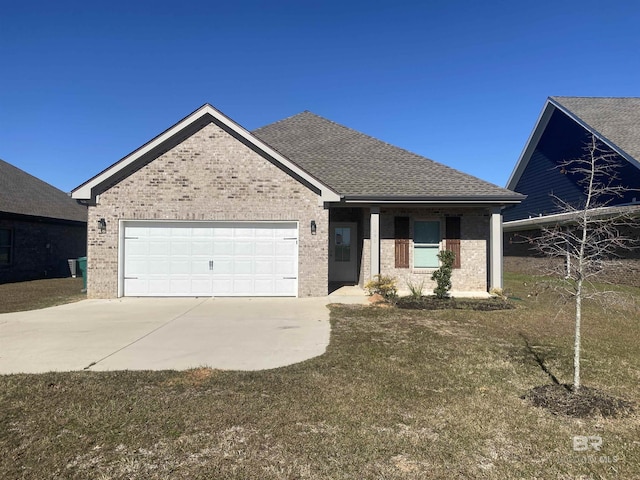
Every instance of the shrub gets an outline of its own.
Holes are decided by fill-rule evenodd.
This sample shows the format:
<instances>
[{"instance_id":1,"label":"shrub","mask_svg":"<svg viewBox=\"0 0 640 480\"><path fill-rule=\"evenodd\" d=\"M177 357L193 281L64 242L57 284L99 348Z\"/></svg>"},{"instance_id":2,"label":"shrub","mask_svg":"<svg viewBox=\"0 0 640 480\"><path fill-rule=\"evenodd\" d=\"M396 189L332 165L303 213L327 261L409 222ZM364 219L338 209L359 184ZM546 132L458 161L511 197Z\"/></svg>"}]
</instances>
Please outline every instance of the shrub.
<instances>
[{"instance_id":1,"label":"shrub","mask_svg":"<svg viewBox=\"0 0 640 480\"><path fill-rule=\"evenodd\" d=\"M434 291L435 296L441 299L448 298L449 294L448 293L452 286L451 282L451 278L455 256L454 252L446 250L438 252L438 257L441 263L440 268L433 272L431 279L436 281L437 285Z\"/></svg>"},{"instance_id":2,"label":"shrub","mask_svg":"<svg viewBox=\"0 0 640 480\"><path fill-rule=\"evenodd\" d=\"M367 290L369 295L380 294L386 301L393 301L397 296L396 278L390 276L377 274L374 278L365 285L365 289Z\"/></svg>"},{"instance_id":3,"label":"shrub","mask_svg":"<svg viewBox=\"0 0 640 480\"><path fill-rule=\"evenodd\" d=\"M424 288L424 280L415 283L411 280L407 280L407 286L410 292L409 297L413 299L419 299L422 297Z\"/></svg>"}]
</instances>

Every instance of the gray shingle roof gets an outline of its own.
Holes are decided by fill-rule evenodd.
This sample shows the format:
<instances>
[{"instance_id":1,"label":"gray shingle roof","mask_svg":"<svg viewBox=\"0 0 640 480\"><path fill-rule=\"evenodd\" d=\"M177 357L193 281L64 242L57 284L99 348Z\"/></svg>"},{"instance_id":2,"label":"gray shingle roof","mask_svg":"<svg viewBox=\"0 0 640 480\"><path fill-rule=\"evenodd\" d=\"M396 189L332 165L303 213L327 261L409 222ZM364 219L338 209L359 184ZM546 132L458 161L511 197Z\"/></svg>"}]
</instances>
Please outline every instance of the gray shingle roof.
<instances>
[{"instance_id":1,"label":"gray shingle roof","mask_svg":"<svg viewBox=\"0 0 640 480\"><path fill-rule=\"evenodd\" d=\"M640 162L640 98L630 97L565 97L555 96L549 98L567 110L627 154Z\"/></svg>"},{"instance_id":2,"label":"gray shingle roof","mask_svg":"<svg viewBox=\"0 0 640 480\"><path fill-rule=\"evenodd\" d=\"M348 198L367 197L413 197L452 199L456 198L522 200L520 195L449 167L338 124L310 112L307 111L255 130L254 135L340 194Z\"/></svg>"},{"instance_id":3,"label":"gray shingle roof","mask_svg":"<svg viewBox=\"0 0 640 480\"><path fill-rule=\"evenodd\" d=\"M7 213L66 220L87 222L87 209L72 199L66 193L0 159L0 212Z\"/></svg>"}]
</instances>

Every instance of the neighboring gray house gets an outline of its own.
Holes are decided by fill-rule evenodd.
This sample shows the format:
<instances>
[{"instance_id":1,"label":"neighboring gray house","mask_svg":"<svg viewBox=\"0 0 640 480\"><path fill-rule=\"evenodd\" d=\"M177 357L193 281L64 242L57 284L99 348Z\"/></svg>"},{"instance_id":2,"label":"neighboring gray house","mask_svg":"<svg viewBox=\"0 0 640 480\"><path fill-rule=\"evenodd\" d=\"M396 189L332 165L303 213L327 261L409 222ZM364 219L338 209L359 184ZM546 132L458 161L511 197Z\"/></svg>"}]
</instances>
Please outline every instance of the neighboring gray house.
<instances>
[{"instance_id":1,"label":"neighboring gray house","mask_svg":"<svg viewBox=\"0 0 640 480\"><path fill-rule=\"evenodd\" d=\"M584 97L550 97L546 102L532 133L508 181L507 188L528 196L519 205L511 206L504 210L505 252L505 264L509 270L531 270L523 258L533 256L532 246L522 239L536 236L541 227L566 222L567 215L562 215L551 194L571 204L578 205L585 195L583 189L572 174L558 167L562 161L583 157L585 144L591 133L618 154L619 167L615 183L629 189L623 196L611 198L608 205L612 208L624 207L628 211L637 211L640 217L640 98ZM624 254L630 257L638 257L638 252Z\"/></svg>"},{"instance_id":2,"label":"neighboring gray house","mask_svg":"<svg viewBox=\"0 0 640 480\"><path fill-rule=\"evenodd\" d=\"M87 208L74 200L63 192L0 159L0 283L5 283L52 277L70 276L68 259L84 256L86 252L86 231Z\"/></svg>"},{"instance_id":3,"label":"neighboring gray house","mask_svg":"<svg viewBox=\"0 0 640 480\"><path fill-rule=\"evenodd\" d=\"M502 248L501 208L522 201L522 196L307 112L250 132L207 104L74 190L73 197L89 205L88 293L90 297L161 296L324 296L334 285L363 284L378 273L396 276L402 289L408 280L423 280L431 288L430 274L438 267L437 252L448 247L457 253L453 290L480 293L502 285Z\"/></svg>"}]
</instances>

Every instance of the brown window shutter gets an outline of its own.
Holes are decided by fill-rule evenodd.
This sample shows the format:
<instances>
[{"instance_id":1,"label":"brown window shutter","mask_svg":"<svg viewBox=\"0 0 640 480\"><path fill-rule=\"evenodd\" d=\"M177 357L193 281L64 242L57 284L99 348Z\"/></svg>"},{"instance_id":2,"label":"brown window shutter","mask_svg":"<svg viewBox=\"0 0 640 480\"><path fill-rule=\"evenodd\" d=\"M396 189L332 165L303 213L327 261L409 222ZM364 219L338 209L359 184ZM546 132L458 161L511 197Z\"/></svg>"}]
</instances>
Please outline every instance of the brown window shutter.
<instances>
[{"instance_id":1,"label":"brown window shutter","mask_svg":"<svg viewBox=\"0 0 640 480\"><path fill-rule=\"evenodd\" d=\"M409 268L410 264L409 254L410 252L410 221L409 217L395 217L394 222L395 254L395 268Z\"/></svg>"},{"instance_id":2,"label":"brown window shutter","mask_svg":"<svg viewBox=\"0 0 640 480\"><path fill-rule=\"evenodd\" d=\"M452 251L455 255L455 258L453 268L461 268L461 217L446 217L446 239L445 246L446 250Z\"/></svg>"}]
</instances>

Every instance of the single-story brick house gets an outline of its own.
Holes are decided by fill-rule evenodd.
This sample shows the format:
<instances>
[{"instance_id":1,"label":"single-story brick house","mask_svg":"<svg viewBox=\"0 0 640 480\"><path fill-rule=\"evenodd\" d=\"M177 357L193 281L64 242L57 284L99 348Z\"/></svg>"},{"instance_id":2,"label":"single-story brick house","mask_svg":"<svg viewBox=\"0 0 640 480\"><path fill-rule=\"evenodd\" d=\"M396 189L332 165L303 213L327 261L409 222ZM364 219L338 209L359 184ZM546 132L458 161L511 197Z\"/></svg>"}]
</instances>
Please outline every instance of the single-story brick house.
<instances>
[{"instance_id":1,"label":"single-story brick house","mask_svg":"<svg viewBox=\"0 0 640 480\"><path fill-rule=\"evenodd\" d=\"M250 132L207 104L74 190L73 197L89 205L88 242L88 292L90 297L159 296L325 296L332 285L364 283L378 273L396 276L402 289L408 280L426 280L427 289L432 287L431 272L438 267L437 251L448 248L458 253L452 286L455 291L482 292L502 285L502 207L520 202L523 196L306 112Z\"/></svg>"},{"instance_id":2,"label":"single-story brick house","mask_svg":"<svg viewBox=\"0 0 640 480\"><path fill-rule=\"evenodd\" d=\"M607 207L601 209L600 215L606 216L608 211L617 214L623 209L640 217L640 98L624 97L549 97L517 162L507 184L507 188L527 196L520 204L507 207L503 212L505 239L504 251L506 268L512 271L535 271L541 263L536 260L536 251L526 239L538 236L541 228L558 224L570 225L572 221L571 215L563 214L556 198L575 206L579 205L585 197L584 187L579 184L576 176L559 167L562 162L582 157L584 153L584 147L592 134L617 156L618 167L616 177L611 179L612 186L622 186L628 190L621 195L610 198ZM640 250L620 253L627 259L625 272L619 270L620 276L638 281L640 269Z\"/></svg>"},{"instance_id":3,"label":"single-story brick house","mask_svg":"<svg viewBox=\"0 0 640 480\"><path fill-rule=\"evenodd\" d=\"M6 283L45 278L70 276L68 260L86 255L87 228L86 230L87 207L82 205L60 190L0 159L0 283Z\"/></svg>"}]
</instances>

